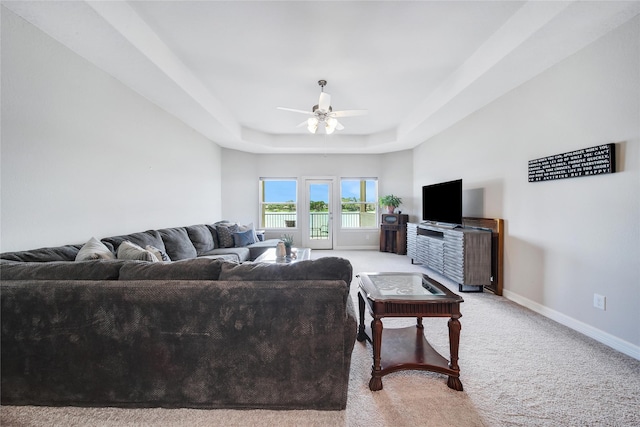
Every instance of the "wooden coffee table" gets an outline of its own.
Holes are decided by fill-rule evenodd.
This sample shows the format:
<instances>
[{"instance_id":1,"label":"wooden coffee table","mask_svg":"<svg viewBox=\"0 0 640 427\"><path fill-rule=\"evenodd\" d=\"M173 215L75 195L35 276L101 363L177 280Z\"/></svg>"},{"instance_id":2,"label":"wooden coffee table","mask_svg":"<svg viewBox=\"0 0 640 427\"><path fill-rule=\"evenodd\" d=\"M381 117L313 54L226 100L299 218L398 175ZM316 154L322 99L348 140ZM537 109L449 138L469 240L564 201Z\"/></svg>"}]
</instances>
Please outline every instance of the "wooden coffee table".
<instances>
[{"instance_id":1,"label":"wooden coffee table","mask_svg":"<svg viewBox=\"0 0 640 427\"><path fill-rule=\"evenodd\" d=\"M368 339L373 345L373 357L372 376L368 387L374 391L382 389L382 376L401 370L427 370L448 375L447 385L454 390L462 391L463 387L459 377L458 354L460 330L460 304L464 299L453 293L444 286L426 275L418 273L364 273L358 275L360 286L358 296L360 321L357 339L361 342ZM422 317L451 317L448 322L450 353L450 362L442 356L425 340ZM417 326L395 329L383 329L382 317L417 317ZM365 305L373 318L370 330L364 325Z\"/></svg>"}]
</instances>

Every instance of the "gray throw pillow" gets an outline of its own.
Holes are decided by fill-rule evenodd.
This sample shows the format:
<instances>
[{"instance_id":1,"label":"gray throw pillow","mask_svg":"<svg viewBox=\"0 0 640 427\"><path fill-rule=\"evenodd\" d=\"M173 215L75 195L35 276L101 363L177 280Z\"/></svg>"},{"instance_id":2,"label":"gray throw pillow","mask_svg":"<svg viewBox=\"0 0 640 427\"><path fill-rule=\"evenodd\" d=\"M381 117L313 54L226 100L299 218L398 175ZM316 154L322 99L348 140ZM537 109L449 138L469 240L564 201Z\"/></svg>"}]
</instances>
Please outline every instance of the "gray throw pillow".
<instances>
[{"instance_id":1,"label":"gray throw pillow","mask_svg":"<svg viewBox=\"0 0 640 427\"><path fill-rule=\"evenodd\" d=\"M158 230L162 238L166 252L172 260L191 259L197 257L197 252L189 237L185 227L177 227L175 228L170 228Z\"/></svg>"},{"instance_id":2,"label":"gray throw pillow","mask_svg":"<svg viewBox=\"0 0 640 427\"><path fill-rule=\"evenodd\" d=\"M233 237L233 233L238 232L238 224L226 225L220 224L216 226L218 236L218 240L221 248L231 248L235 246Z\"/></svg>"},{"instance_id":3,"label":"gray throw pillow","mask_svg":"<svg viewBox=\"0 0 640 427\"><path fill-rule=\"evenodd\" d=\"M214 237L211 232L209 226L202 224L200 225L194 225L186 227L186 229L188 236L196 250L198 255L208 252L215 249Z\"/></svg>"},{"instance_id":4,"label":"gray throw pillow","mask_svg":"<svg viewBox=\"0 0 640 427\"><path fill-rule=\"evenodd\" d=\"M220 247L218 239L218 235L216 227L213 225L206 225L206 226L209 230L213 238L214 249L218 248Z\"/></svg>"}]
</instances>

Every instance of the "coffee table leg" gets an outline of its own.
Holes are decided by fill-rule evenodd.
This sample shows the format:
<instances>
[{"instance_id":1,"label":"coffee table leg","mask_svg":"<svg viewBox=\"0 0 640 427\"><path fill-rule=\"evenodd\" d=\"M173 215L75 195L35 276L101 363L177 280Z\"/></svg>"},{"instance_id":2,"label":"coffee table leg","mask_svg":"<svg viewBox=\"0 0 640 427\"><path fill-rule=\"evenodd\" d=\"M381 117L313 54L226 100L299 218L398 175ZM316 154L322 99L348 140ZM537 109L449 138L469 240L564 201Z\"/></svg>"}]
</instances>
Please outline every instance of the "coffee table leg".
<instances>
[{"instance_id":1,"label":"coffee table leg","mask_svg":"<svg viewBox=\"0 0 640 427\"><path fill-rule=\"evenodd\" d=\"M359 322L357 338L358 341L361 342L366 341L367 337L365 330L364 320L365 314L364 315L365 306L365 302L361 294L359 292L358 294L359 316Z\"/></svg>"},{"instance_id":2,"label":"coffee table leg","mask_svg":"<svg viewBox=\"0 0 640 427\"><path fill-rule=\"evenodd\" d=\"M370 390L375 391L382 390L383 386L382 384L381 367L381 342L383 325L380 318L374 318L371 324L373 339L373 356L372 377L369 384Z\"/></svg>"},{"instance_id":3,"label":"coffee table leg","mask_svg":"<svg viewBox=\"0 0 640 427\"><path fill-rule=\"evenodd\" d=\"M459 372L458 360L459 338L460 337L461 325L458 318L453 317L448 321L450 348L450 359L449 368ZM463 391L463 387L458 374L458 376L449 376L447 386L458 391Z\"/></svg>"}]
</instances>

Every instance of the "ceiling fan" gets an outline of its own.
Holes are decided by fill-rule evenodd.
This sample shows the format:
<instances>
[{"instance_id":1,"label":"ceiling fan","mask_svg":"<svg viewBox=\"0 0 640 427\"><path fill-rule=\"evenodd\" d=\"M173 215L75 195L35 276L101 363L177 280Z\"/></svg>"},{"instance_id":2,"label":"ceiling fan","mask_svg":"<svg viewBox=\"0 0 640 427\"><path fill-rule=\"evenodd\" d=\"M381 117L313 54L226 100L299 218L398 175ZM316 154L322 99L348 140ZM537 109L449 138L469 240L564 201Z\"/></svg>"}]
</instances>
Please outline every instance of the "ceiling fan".
<instances>
[{"instance_id":1,"label":"ceiling fan","mask_svg":"<svg viewBox=\"0 0 640 427\"><path fill-rule=\"evenodd\" d=\"M333 111L330 104L331 98L329 94L324 92L324 88L327 84L327 80L319 80L318 83L321 87L321 91L318 104L313 106L312 111L301 110L283 107L276 107L281 110L290 111L305 114L311 116L306 120L298 125L298 127L306 125L310 132L315 134L321 124L324 128L327 134L332 134L336 129L341 130L345 128L336 118L365 115L369 112L366 110L351 110Z\"/></svg>"}]
</instances>

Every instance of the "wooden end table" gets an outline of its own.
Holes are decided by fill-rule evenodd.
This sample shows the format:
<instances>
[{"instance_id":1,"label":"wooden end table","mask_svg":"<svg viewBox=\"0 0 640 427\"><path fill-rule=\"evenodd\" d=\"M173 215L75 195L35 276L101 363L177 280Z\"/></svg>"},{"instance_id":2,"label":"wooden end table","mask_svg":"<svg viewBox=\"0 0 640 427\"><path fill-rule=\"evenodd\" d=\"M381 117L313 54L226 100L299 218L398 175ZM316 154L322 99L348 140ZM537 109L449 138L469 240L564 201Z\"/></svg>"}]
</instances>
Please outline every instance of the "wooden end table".
<instances>
[{"instance_id":1,"label":"wooden end table","mask_svg":"<svg viewBox=\"0 0 640 427\"><path fill-rule=\"evenodd\" d=\"M358 294L360 322L357 339L361 342L367 340L371 342L373 347L373 357L372 376L368 387L373 391L382 390L382 376L401 370L427 370L448 375L447 385L454 390L462 391L463 387L459 377L458 354L461 325L459 321L460 316L460 304L464 300L441 284L426 275L418 273L364 273L358 275L360 289ZM450 362L442 356L428 343L424 335L423 317L451 317L448 322L450 353ZM383 329L382 317L417 317L417 326L395 329ZM373 318L369 335L364 322L364 313L365 305Z\"/></svg>"}]
</instances>

